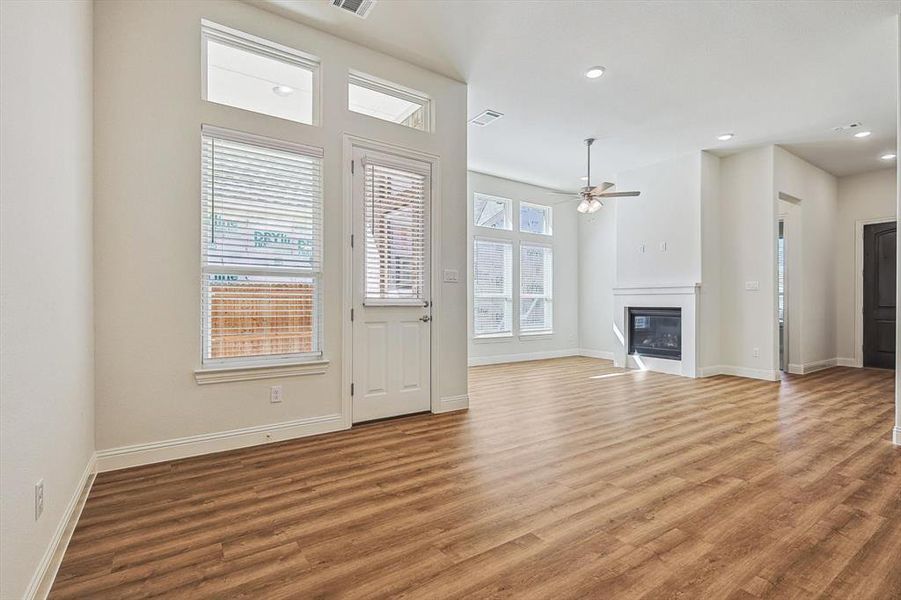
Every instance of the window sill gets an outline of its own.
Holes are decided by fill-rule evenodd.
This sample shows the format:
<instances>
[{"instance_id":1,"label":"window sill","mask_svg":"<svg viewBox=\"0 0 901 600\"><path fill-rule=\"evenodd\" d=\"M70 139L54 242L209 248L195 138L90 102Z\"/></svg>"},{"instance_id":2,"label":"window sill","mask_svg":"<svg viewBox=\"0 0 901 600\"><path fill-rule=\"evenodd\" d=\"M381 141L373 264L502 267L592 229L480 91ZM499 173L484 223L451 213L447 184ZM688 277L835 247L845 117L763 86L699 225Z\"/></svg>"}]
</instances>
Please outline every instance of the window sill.
<instances>
[{"instance_id":1,"label":"window sill","mask_svg":"<svg viewBox=\"0 0 901 600\"><path fill-rule=\"evenodd\" d=\"M526 333L521 333L519 336L520 340L527 341L535 341L551 339L553 336L553 331L542 331L538 332Z\"/></svg>"},{"instance_id":2,"label":"window sill","mask_svg":"<svg viewBox=\"0 0 901 600\"><path fill-rule=\"evenodd\" d=\"M207 384L265 379L294 376L315 375L323 374L328 370L329 360L317 360L292 363L285 363L201 368L194 371L195 380L197 384Z\"/></svg>"},{"instance_id":3,"label":"window sill","mask_svg":"<svg viewBox=\"0 0 901 600\"><path fill-rule=\"evenodd\" d=\"M503 334L501 335L488 335L476 337L472 338L474 343L484 343L501 342L505 342L512 341L514 337L512 334Z\"/></svg>"}]
</instances>

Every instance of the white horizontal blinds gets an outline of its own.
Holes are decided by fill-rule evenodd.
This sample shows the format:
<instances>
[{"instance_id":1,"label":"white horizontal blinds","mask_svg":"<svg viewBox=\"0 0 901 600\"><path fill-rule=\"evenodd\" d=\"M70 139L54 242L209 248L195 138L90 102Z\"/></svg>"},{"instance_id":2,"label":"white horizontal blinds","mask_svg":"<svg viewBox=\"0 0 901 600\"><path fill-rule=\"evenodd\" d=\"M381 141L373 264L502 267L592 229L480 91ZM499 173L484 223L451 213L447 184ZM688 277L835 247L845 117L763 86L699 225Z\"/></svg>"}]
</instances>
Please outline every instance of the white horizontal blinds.
<instances>
[{"instance_id":1,"label":"white horizontal blinds","mask_svg":"<svg viewBox=\"0 0 901 600\"><path fill-rule=\"evenodd\" d=\"M321 160L318 150L205 127L202 139L202 279L204 360L273 359L320 354L320 303L322 207Z\"/></svg>"},{"instance_id":2,"label":"white horizontal blinds","mask_svg":"<svg viewBox=\"0 0 901 600\"><path fill-rule=\"evenodd\" d=\"M512 334L512 253L513 247L511 242L480 239L475 239L473 253L474 336Z\"/></svg>"},{"instance_id":3,"label":"white horizontal blinds","mask_svg":"<svg viewBox=\"0 0 901 600\"><path fill-rule=\"evenodd\" d=\"M428 175L366 159L364 184L365 286L365 300L418 303L425 303L424 274L427 258L426 222Z\"/></svg>"},{"instance_id":4,"label":"white horizontal blinds","mask_svg":"<svg viewBox=\"0 0 901 600\"><path fill-rule=\"evenodd\" d=\"M552 330L552 297L553 281L552 277L553 265L552 247L522 243L520 247L520 331L525 332L548 332Z\"/></svg>"}]
</instances>

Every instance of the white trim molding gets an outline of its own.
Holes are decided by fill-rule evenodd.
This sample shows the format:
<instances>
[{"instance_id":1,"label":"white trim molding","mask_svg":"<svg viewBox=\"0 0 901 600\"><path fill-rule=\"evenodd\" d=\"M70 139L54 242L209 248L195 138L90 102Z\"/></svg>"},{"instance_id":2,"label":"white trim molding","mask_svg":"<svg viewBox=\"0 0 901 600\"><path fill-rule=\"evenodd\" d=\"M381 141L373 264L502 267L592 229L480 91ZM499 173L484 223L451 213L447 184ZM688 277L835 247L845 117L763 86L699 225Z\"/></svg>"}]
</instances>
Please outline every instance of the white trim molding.
<instances>
[{"instance_id":1,"label":"white trim molding","mask_svg":"<svg viewBox=\"0 0 901 600\"><path fill-rule=\"evenodd\" d=\"M582 348L578 350L578 355L580 356L599 359L611 361L615 360L614 359L614 352L612 351L597 350L591 349Z\"/></svg>"},{"instance_id":2,"label":"white trim molding","mask_svg":"<svg viewBox=\"0 0 901 600\"><path fill-rule=\"evenodd\" d=\"M803 375L830 368L839 366L846 367L859 367L854 358L831 358L800 364L794 364L790 363L788 366L788 372L794 374L799 374Z\"/></svg>"},{"instance_id":3,"label":"white trim molding","mask_svg":"<svg viewBox=\"0 0 901 600\"><path fill-rule=\"evenodd\" d=\"M618 285L612 288L614 296L629 295L694 295L698 293L701 284L696 283L691 285L659 285L649 284L627 285Z\"/></svg>"},{"instance_id":4,"label":"white trim molding","mask_svg":"<svg viewBox=\"0 0 901 600\"><path fill-rule=\"evenodd\" d=\"M893 428L893 444L897 446L901 446L901 426L897 426Z\"/></svg>"},{"instance_id":5,"label":"white trim molding","mask_svg":"<svg viewBox=\"0 0 901 600\"><path fill-rule=\"evenodd\" d=\"M277 423L198 435L102 450L97 452L97 470L103 472L224 451L338 431L348 428L344 416L340 414L332 414Z\"/></svg>"},{"instance_id":6,"label":"white trim molding","mask_svg":"<svg viewBox=\"0 0 901 600\"><path fill-rule=\"evenodd\" d=\"M66 507L60 521L24 595L25 600L46 599L58 572L59 568L96 476L96 454L92 454Z\"/></svg>"},{"instance_id":7,"label":"white trim molding","mask_svg":"<svg viewBox=\"0 0 901 600\"><path fill-rule=\"evenodd\" d=\"M286 377L306 375L317 375L326 373L329 364L329 360L319 360L315 361L301 362L286 364L250 365L216 368L202 368L194 371L195 380L197 384L206 384Z\"/></svg>"},{"instance_id":8,"label":"white trim molding","mask_svg":"<svg viewBox=\"0 0 901 600\"><path fill-rule=\"evenodd\" d=\"M442 413L466 410L469 408L469 398L468 394L462 394L462 395L443 397L440 400L440 406L438 410L434 410L433 413Z\"/></svg>"},{"instance_id":9,"label":"white trim molding","mask_svg":"<svg viewBox=\"0 0 901 600\"><path fill-rule=\"evenodd\" d=\"M572 349L554 350L536 352L476 357L470 357L468 362L469 366L479 366L508 363L521 362L573 356L579 356L581 353L581 349L576 348Z\"/></svg>"}]
</instances>

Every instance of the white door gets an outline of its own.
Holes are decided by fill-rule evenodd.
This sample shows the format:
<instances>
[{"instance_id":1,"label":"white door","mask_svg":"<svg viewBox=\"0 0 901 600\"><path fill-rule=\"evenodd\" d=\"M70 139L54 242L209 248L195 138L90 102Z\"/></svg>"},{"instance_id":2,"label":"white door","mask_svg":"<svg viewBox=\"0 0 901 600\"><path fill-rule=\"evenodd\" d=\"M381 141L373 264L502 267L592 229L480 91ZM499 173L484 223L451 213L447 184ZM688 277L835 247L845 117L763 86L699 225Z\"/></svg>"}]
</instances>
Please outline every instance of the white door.
<instances>
[{"instance_id":1,"label":"white door","mask_svg":"<svg viewBox=\"0 0 901 600\"><path fill-rule=\"evenodd\" d=\"M430 410L430 258L429 213L431 180L429 164L400 157L355 148L352 162L353 198L353 359L352 370L353 422L359 422Z\"/></svg>"}]
</instances>

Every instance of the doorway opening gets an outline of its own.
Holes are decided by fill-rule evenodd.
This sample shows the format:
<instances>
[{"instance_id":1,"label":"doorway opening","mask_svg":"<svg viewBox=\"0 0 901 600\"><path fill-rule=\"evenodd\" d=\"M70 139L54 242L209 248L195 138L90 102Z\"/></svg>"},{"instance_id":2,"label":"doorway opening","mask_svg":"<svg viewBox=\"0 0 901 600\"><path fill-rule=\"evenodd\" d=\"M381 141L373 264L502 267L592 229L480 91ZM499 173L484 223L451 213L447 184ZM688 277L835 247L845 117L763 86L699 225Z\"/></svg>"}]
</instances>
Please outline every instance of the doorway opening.
<instances>
[{"instance_id":1,"label":"doorway opening","mask_svg":"<svg viewBox=\"0 0 901 600\"><path fill-rule=\"evenodd\" d=\"M351 353L350 386L352 422L356 423L428 411L432 405L432 286L431 223L433 162L389 148L374 149L353 144L350 151L351 215L352 227L350 243L352 271L350 317Z\"/></svg>"},{"instance_id":2,"label":"doorway opening","mask_svg":"<svg viewBox=\"0 0 901 600\"><path fill-rule=\"evenodd\" d=\"M777 309L779 352L779 369L783 372L787 372L788 356L788 331L786 325L787 321L786 282L785 223L784 219L779 219L778 224L777 249Z\"/></svg>"}]
</instances>

